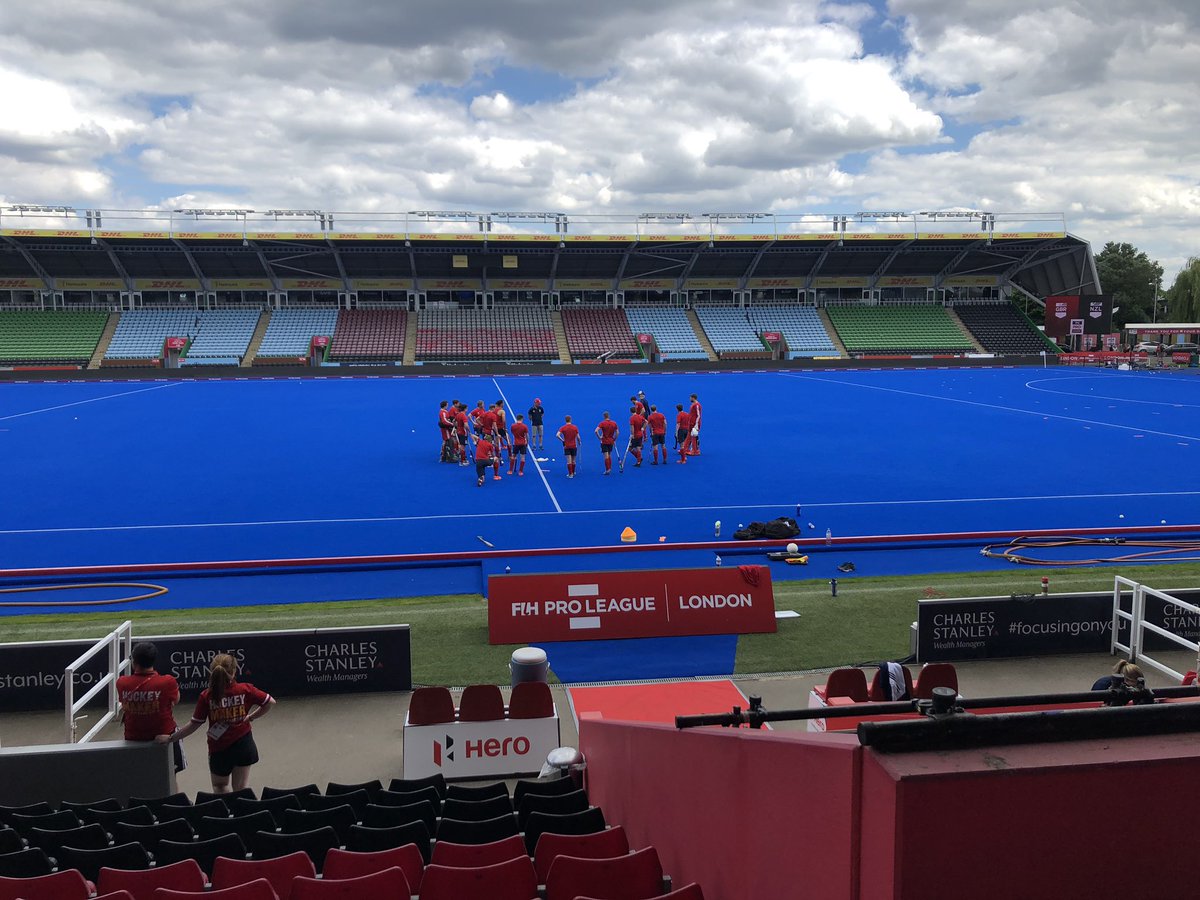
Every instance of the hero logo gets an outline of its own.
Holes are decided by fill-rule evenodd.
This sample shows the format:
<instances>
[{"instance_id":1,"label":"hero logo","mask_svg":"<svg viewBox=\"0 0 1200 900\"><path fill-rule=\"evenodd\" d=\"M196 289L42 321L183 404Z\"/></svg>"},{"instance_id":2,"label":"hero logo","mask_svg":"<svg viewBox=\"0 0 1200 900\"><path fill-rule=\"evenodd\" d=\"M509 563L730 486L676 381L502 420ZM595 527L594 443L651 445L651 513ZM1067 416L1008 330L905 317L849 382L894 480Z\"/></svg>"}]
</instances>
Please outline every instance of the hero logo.
<instances>
[{"instance_id":1,"label":"hero logo","mask_svg":"<svg viewBox=\"0 0 1200 900\"><path fill-rule=\"evenodd\" d=\"M465 758L495 758L527 755L531 748L531 740L525 736L499 738L492 738L465 741ZM433 760L435 765L442 766L444 758L447 762L454 762L454 738L447 734L444 743L435 740L433 744Z\"/></svg>"}]
</instances>

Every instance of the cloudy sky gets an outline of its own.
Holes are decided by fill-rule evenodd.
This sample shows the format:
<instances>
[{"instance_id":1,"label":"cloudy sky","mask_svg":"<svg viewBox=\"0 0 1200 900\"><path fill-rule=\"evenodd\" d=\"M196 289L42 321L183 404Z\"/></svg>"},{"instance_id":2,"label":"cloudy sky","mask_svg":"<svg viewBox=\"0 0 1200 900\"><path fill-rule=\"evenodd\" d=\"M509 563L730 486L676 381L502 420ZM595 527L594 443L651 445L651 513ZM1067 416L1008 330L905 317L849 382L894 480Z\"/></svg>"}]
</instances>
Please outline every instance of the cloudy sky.
<instances>
[{"instance_id":1,"label":"cloudy sky","mask_svg":"<svg viewBox=\"0 0 1200 900\"><path fill-rule=\"evenodd\" d=\"M1169 280L1187 257L1200 253L1200 3L1195 0L859 0L606 0L339 0L205 0L4 0L0 7L0 201L114 208L228 206L341 210L508 209L618 214L665 210L813 213L964 208L1006 212L1063 212L1069 229L1100 249L1107 240L1130 241L1162 262Z\"/></svg>"}]
</instances>

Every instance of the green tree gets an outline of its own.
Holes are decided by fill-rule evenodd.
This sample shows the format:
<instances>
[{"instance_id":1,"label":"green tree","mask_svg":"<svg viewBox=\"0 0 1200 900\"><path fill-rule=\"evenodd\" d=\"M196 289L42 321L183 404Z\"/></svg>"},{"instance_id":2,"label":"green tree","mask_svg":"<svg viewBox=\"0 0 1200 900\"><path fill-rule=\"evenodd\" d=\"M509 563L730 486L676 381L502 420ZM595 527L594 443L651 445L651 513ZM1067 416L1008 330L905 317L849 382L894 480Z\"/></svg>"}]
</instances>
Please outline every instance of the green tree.
<instances>
[{"instance_id":1,"label":"green tree","mask_svg":"<svg viewBox=\"0 0 1200 900\"><path fill-rule=\"evenodd\" d=\"M1102 289L1105 293L1114 295L1114 306L1120 308L1114 317L1114 327L1122 327L1129 323L1148 323L1155 319L1153 307L1156 295L1161 295L1162 266L1129 243L1108 242L1095 259Z\"/></svg>"},{"instance_id":2,"label":"green tree","mask_svg":"<svg viewBox=\"0 0 1200 900\"><path fill-rule=\"evenodd\" d=\"M1192 257L1177 275L1167 294L1170 321L1193 323L1200 321L1200 258Z\"/></svg>"}]
</instances>

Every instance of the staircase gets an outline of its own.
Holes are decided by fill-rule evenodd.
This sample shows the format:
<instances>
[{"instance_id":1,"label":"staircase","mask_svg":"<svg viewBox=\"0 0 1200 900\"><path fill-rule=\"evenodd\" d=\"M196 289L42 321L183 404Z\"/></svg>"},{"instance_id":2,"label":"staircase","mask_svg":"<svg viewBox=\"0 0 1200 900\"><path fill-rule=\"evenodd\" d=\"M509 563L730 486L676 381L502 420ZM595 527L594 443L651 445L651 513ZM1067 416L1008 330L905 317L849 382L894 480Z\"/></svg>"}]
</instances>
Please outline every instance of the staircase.
<instances>
[{"instance_id":1,"label":"staircase","mask_svg":"<svg viewBox=\"0 0 1200 900\"><path fill-rule=\"evenodd\" d=\"M118 324L120 316L120 312L110 312L100 338L87 366L86 369L99 369L110 344Z\"/></svg>"},{"instance_id":2,"label":"staircase","mask_svg":"<svg viewBox=\"0 0 1200 900\"><path fill-rule=\"evenodd\" d=\"M842 342L828 315L827 311L823 308L819 308L818 313L824 327L836 349L843 358L848 358L850 355L845 346Z\"/></svg>"},{"instance_id":3,"label":"staircase","mask_svg":"<svg viewBox=\"0 0 1200 900\"><path fill-rule=\"evenodd\" d=\"M962 321L952 306L944 308L949 317L969 340L977 353L987 353L985 349L979 342Z\"/></svg>"},{"instance_id":4,"label":"staircase","mask_svg":"<svg viewBox=\"0 0 1200 900\"><path fill-rule=\"evenodd\" d=\"M266 333L271 317L271 310L264 310L260 316L253 334L241 363L241 367L251 367Z\"/></svg>"},{"instance_id":5,"label":"staircase","mask_svg":"<svg viewBox=\"0 0 1200 900\"><path fill-rule=\"evenodd\" d=\"M704 330L694 310L688 309L687 315L692 328L701 346L707 354L710 361L718 361L718 356Z\"/></svg>"},{"instance_id":6,"label":"staircase","mask_svg":"<svg viewBox=\"0 0 1200 900\"><path fill-rule=\"evenodd\" d=\"M560 311L556 310L552 310L550 314L556 340L560 362L568 365L572 363L572 358L569 351L565 328Z\"/></svg>"},{"instance_id":7,"label":"staircase","mask_svg":"<svg viewBox=\"0 0 1200 900\"><path fill-rule=\"evenodd\" d=\"M406 329L402 362L403 366L413 366L415 362L419 312L413 311L408 313L406 320Z\"/></svg>"}]
</instances>

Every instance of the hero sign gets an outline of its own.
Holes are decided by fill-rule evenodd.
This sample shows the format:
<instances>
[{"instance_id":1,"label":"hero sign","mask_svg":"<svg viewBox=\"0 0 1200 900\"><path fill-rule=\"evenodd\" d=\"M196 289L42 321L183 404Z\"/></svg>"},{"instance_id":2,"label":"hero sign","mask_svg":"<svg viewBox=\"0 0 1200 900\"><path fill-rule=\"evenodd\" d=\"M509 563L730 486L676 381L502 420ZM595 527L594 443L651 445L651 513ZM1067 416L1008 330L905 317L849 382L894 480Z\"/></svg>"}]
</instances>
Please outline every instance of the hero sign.
<instances>
[{"instance_id":1,"label":"hero sign","mask_svg":"<svg viewBox=\"0 0 1200 900\"><path fill-rule=\"evenodd\" d=\"M664 636L772 632L776 631L775 611L769 569L755 565L739 567L526 575L495 575L488 578L489 641L495 644Z\"/></svg>"}]
</instances>

